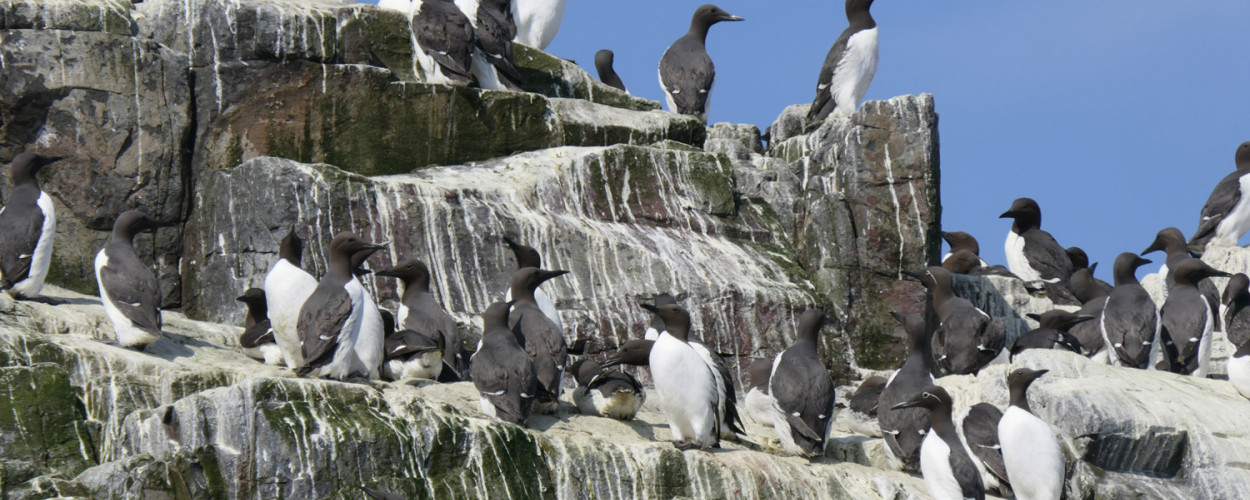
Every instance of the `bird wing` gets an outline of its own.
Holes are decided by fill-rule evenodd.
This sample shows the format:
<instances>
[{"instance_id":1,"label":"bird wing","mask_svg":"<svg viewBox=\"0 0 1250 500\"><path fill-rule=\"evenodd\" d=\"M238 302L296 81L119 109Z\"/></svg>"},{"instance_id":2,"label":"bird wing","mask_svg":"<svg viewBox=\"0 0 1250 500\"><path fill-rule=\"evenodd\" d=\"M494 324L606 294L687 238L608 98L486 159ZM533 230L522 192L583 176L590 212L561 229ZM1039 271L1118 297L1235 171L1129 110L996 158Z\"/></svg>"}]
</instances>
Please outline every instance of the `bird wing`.
<instances>
[{"instance_id":1,"label":"bird wing","mask_svg":"<svg viewBox=\"0 0 1250 500\"><path fill-rule=\"evenodd\" d=\"M832 87L834 75L838 66L843 59L852 30L848 27L837 39L828 52L819 74L815 98L810 108L807 116L809 120L822 120L829 116L836 108L836 103L832 97Z\"/></svg>"},{"instance_id":2,"label":"bird wing","mask_svg":"<svg viewBox=\"0 0 1250 500\"><path fill-rule=\"evenodd\" d=\"M880 396L885 386L883 384L874 388L866 390L852 396L848 405L851 410L864 415L874 415L878 412Z\"/></svg>"},{"instance_id":3,"label":"bird wing","mask_svg":"<svg viewBox=\"0 0 1250 500\"><path fill-rule=\"evenodd\" d=\"M475 42L475 30L469 18L451 2L424 2L413 20L413 29L418 44L423 51L437 62L444 71L468 82L471 65L472 53Z\"/></svg>"},{"instance_id":4,"label":"bird wing","mask_svg":"<svg viewBox=\"0 0 1250 500\"><path fill-rule=\"evenodd\" d=\"M1214 236L1215 230L1226 215L1231 212L1241 199L1240 179L1244 172L1236 171L1223 178L1216 186L1202 209L1198 227L1190 240L1190 244L1203 244Z\"/></svg>"},{"instance_id":5,"label":"bird wing","mask_svg":"<svg viewBox=\"0 0 1250 500\"><path fill-rule=\"evenodd\" d=\"M422 353L439 350L437 340L412 330L404 330L394 333L385 339L385 360L400 359L407 359L413 354Z\"/></svg>"},{"instance_id":6,"label":"bird wing","mask_svg":"<svg viewBox=\"0 0 1250 500\"><path fill-rule=\"evenodd\" d=\"M269 320L265 320L255 324L244 331L239 340L241 347L251 349L267 343L273 343L276 341L273 335L273 331Z\"/></svg>"},{"instance_id":7,"label":"bird wing","mask_svg":"<svg viewBox=\"0 0 1250 500\"><path fill-rule=\"evenodd\" d=\"M670 94L677 109L671 111L689 115L701 115L706 113L708 99L714 83L715 73L714 64L706 52L683 38L677 42L666 51L660 63L660 79L666 93ZM686 64L682 66L681 59L687 59Z\"/></svg>"},{"instance_id":8,"label":"bird wing","mask_svg":"<svg viewBox=\"0 0 1250 500\"><path fill-rule=\"evenodd\" d=\"M964 436L971 451L985 466L992 474L1005 481L1007 477L998 436L998 423L1002 417L1002 412L989 403L979 403L971 408L961 425Z\"/></svg>"},{"instance_id":9,"label":"bird wing","mask_svg":"<svg viewBox=\"0 0 1250 500\"><path fill-rule=\"evenodd\" d=\"M528 417L529 409L538 390L538 384L533 365L524 352L516 349L491 348L483 350L475 357L473 367L474 372L473 383L483 398L494 405L501 420L519 424L523 423Z\"/></svg>"},{"instance_id":10,"label":"bird wing","mask_svg":"<svg viewBox=\"0 0 1250 500\"><path fill-rule=\"evenodd\" d=\"M1107 347L1114 349L1119 359L1128 363L1135 367L1144 368L1149 363L1150 345L1154 340L1159 317L1153 302L1142 288L1137 294L1126 290L1121 294L1114 289L1104 310L1104 327L1107 339L1112 345Z\"/></svg>"},{"instance_id":11,"label":"bird wing","mask_svg":"<svg viewBox=\"0 0 1250 500\"><path fill-rule=\"evenodd\" d=\"M44 217L41 211L36 209L31 217L20 217L12 210L0 209L0 235L5 235L0 240L0 289L7 289L28 278L36 243L41 235ZM11 204L17 201L10 199ZM15 192L13 198L18 198Z\"/></svg>"},{"instance_id":12,"label":"bird wing","mask_svg":"<svg viewBox=\"0 0 1250 500\"><path fill-rule=\"evenodd\" d=\"M567 343L558 327L536 307L528 304L517 304L509 318L512 323L512 332L525 339L524 348L534 365L535 371L545 398L557 399L560 392L561 377L567 362Z\"/></svg>"},{"instance_id":13,"label":"bird wing","mask_svg":"<svg viewBox=\"0 0 1250 500\"><path fill-rule=\"evenodd\" d=\"M1198 295L1174 290L1160 311L1162 323L1163 339L1172 341L1173 346L1168 349L1170 354L1175 350L1175 361L1174 368L1183 369L1188 373L1198 368L1198 352L1201 339L1203 335L1209 309Z\"/></svg>"},{"instance_id":14,"label":"bird wing","mask_svg":"<svg viewBox=\"0 0 1250 500\"><path fill-rule=\"evenodd\" d=\"M789 352L783 352L781 360L771 377L769 383L769 392L774 404L789 424L791 429L806 438L810 442L795 441L807 452L816 452L824 448L825 433L832 418L832 409L834 401L834 386L828 372L817 358L802 357ZM815 386L822 389L817 391L808 391Z\"/></svg>"},{"instance_id":15,"label":"bird wing","mask_svg":"<svg viewBox=\"0 0 1250 500\"><path fill-rule=\"evenodd\" d=\"M138 328L153 331L159 331L161 327L160 298L159 286L154 275L148 267L135 260L134 265L123 268L122 263L126 261L118 257L99 269L100 285L106 289L108 298L117 309Z\"/></svg>"},{"instance_id":16,"label":"bird wing","mask_svg":"<svg viewBox=\"0 0 1250 500\"><path fill-rule=\"evenodd\" d=\"M514 65L512 41L515 36L516 29L514 23L500 14L479 7L477 15L476 44L491 64L500 74L502 82L513 90L521 90L520 85L523 80L519 71Z\"/></svg>"},{"instance_id":17,"label":"bird wing","mask_svg":"<svg viewBox=\"0 0 1250 500\"><path fill-rule=\"evenodd\" d=\"M1022 235L1024 240L1023 253L1030 266L1045 280L1052 280L1067 281L1072 272L1072 265L1071 260L1066 251L1048 232L1038 229L1031 229Z\"/></svg>"},{"instance_id":18,"label":"bird wing","mask_svg":"<svg viewBox=\"0 0 1250 500\"><path fill-rule=\"evenodd\" d=\"M319 284L301 308L297 325L305 361L297 370L298 375L303 376L314 369L329 363L332 359L339 340L339 336L352 311L352 304L350 296L343 287L324 282Z\"/></svg>"},{"instance_id":19,"label":"bird wing","mask_svg":"<svg viewBox=\"0 0 1250 500\"><path fill-rule=\"evenodd\" d=\"M984 500L985 496L984 486L978 469L963 449L951 449L949 455L949 459L952 472L960 486L962 497L965 499Z\"/></svg>"}]
</instances>

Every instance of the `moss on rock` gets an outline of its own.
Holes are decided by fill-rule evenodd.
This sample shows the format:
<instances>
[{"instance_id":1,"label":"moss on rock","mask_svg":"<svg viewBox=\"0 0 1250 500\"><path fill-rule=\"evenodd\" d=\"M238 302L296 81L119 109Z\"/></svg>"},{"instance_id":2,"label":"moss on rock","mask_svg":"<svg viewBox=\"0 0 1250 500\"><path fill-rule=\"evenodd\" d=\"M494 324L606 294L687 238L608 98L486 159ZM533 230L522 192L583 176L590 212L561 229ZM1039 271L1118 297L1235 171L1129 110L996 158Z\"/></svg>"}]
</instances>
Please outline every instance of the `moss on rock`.
<instances>
[{"instance_id":1,"label":"moss on rock","mask_svg":"<svg viewBox=\"0 0 1250 500\"><path fill-rule=\"evenodd\" d=\"M0 392L0 447L3 451L3 458L0 462L0 498L27 489L23 484L37 476L55 473L72 476L95 463L94 447L83 423L85 418L81 411L67 373L59 367L51 364L37 364L32 366L6 367L0 369L0 386L7 390Z\"/></svg>"}]
</instances>

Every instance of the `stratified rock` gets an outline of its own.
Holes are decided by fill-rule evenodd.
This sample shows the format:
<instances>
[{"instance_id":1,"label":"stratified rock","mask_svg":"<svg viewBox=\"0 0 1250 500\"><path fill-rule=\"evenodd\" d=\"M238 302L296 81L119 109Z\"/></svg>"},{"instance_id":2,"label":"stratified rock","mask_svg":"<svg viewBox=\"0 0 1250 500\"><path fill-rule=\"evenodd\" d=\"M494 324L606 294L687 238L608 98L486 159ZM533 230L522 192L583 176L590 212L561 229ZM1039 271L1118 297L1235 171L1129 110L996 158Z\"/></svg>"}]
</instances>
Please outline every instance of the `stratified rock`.
<instances>
[{"instance_id":1,"label":"stratified rock","mask_svg":"<svg viewBox=\"0 0 1250 500\"><path fill-rule=\"evenodd\" d=\"M802 180L802 194L793 241L800 262L822 294L830 298L835 310L827 312L856 334L847 339L858 366L869 368L897 367L905 352L904 334L888 312L919 312L924 308L925 290L916 282L902 280L904 270L917 270L937 260L940 241L937 117L931 95L899 97L888 101L868 101L851 117L830 119L808 134L796 135L797 129L782 135L777 131L793 129L785 120L800 108L790 107L773 126L768 155L788 161L791 171Z\"/></svg>"},{"instance_id":2,"label":"stratified rock","mask_svg":"<svg viewBox=\"0 0 1250 500\"><path fill-rule=\"evenodd\" d=\"M49 280L87 293L96 290L93 261L118 213L135 207L161 220L174 222L183 219L190 178L186 169L192 119L190 89L183 56L152 42L107 32L10 30L0 32L0 155L2 164L24 151L67 157L44 174L42 188L52 196L58 212L56 244ZM146 234L135 243L143 261L155 261L165 304L176 304L180 293L178 271L181 235L180 228L159 230L154 241ZM67 5L88 5L109 24L119 2L101 0L97 2L47 2L33 5L45 7L46 21L56 26L64 20L58 12L80 12ZM3 196L7 198L8 182L2 182Z\"/></svg>"},{"instance_id":3,"label":"stratified rock","mask_svg":"<svg viewBox=\"0 0 1250 500\"><path fill-rule=\"evenodd\" d=\"M1023 281L1017 278L991 275L986 276L953 274L953 290L956 295L968 300L995 320L1001 322L1005 328L1005 346L1009 348L1018 337L1039 326L1038 322L1028 317L1028 314L1041 314L1056 309L1076 312L1080 307L1062 305L1056 307L1049 298L1033 296L1026 288Z\"/></svg>"},{"instance_id":4,"label":"stratified rock","mask_svg":"<svg viewBox=\"0 0 1250 500\"><path fill-rule=\"evenodd\" d=\"M65 371L55 364L37 363L27 366L2 366L0 370L0 420L0 497L9 497L23 494L28 488L22 485L37 476L52 473L72 477L88 467L96 464L95 446L83 413Z\"/></svg>"},{"instance_id":5,"label":"stratified rock","mask_svg":"<svg viewBox=\"0 0 1250 500\"><path fill-rule=\"evenodd\" d=\"M104 32L120 35L130 35L134 30L130 0L0 0L0 30L17 30L21 29L78 31L83 32Z\"/></svg>"}]
</instances>

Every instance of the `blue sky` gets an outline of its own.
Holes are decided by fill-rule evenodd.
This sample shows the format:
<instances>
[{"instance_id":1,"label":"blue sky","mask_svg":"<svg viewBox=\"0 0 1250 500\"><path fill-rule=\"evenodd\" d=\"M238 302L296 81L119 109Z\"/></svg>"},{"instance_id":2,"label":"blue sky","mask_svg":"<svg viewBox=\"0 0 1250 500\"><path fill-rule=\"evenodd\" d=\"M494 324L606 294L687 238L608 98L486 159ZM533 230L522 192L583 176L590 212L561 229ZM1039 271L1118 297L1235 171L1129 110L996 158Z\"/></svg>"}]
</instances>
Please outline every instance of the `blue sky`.
<instances>
[{"instance_id":1,"label":"blue sky","mask_svg":"<svg viewBox=\"0 0 1250 500\"><path fill-rule=\"evenodd\" d=\"M972 0L878 0L872 10L880 28L880 65L867 99L885 99L904 94L933 93L940 117L943 229L968 231L979 238L986 261L1003 264L1003 242L1011 222L996 218L1019 196L1036 198L1043 210L1043 226L1065 246L1081 246L1101 265L1098 274L1109 279L1113 258L1123 251L1139 252L1150 244L1157 230L1174 225L1188 236L1196 226L1199 212L1214 184L1233 169L1233 150L1250 136L1250 2L1243 0L1166 1L1162 0L1050 0L1029 2ZM842 1L725 0L717 5L747 21L714 26L707 45L719 71L709 120L768 125L786 105L812 101L816 76L830 45L846 25ZM548 52L576 61L593 74L593 54L602 47L615 50L617 71L634 95L660 100L656 68L664 49L685 32L698 1L636 0L625 2L570 0L561 32Z\"/></svg>"}]
</instances>

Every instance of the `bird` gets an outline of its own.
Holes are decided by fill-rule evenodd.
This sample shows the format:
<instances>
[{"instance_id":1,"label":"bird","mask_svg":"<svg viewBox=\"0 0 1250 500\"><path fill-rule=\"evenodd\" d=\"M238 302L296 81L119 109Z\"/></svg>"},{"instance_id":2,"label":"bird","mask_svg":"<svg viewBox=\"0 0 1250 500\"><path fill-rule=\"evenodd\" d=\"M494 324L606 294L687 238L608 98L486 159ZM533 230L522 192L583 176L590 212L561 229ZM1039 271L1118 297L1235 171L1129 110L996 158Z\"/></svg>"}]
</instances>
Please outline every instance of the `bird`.
<instances>
[{"instance_id":1,"label":"bird","mask_svg":"<svg viewBox=\"0 0 1250 500\"><path fill-rule=\"evenodd\" d=\"M1013 361L1015 356L1028 349L1064 349L1079 354L1084 354L1084 348L1079 340L1068 332L1073 326L1098 318L1095 316L1083 315L1059 309L1055 309L1039 315L1032 313L1026 315L1039 323L1039 328L1030 331L1017 338L1011 347L1009 361Z\"/></svg>"},{"instance_id":2,"label":"bird","mask_svg":"<svg viewBox=\"0 0 1250 500\"><path fill-rule=\"evenodd\" d=\"M440 349L444 366L439 372L438 379L449 382L459 380L467 366L467 360L462 351L462 344L458 325L452 316L439 304L430 290L431 273L427 265L419 259L407 258L396 263L393 267L377 272L376 276L398 278L403 285L403 291L397 313L398 329L410 331L442 344L447 349Z\"/></svg>"},{"instance_id":3,"label":"bird","mask_svg":"<svg viewBox=\"0 0 1250 500\"><path fill-rule=\"evenodd\" d=\"M592 359L586 358L574 363L571 368L578 385L573 394L573 399L579 410L584 415L600 416L622 420L629 420L634 418L645 402L646 396L643 386L632 376L619 370L606 371L602 369L598 362Z\"/></svg>"},{"instance_id":4,"label":"bird","mask_svg":"<svg viewBox=\"0 0 1250 500\"><path fill-rule=\"evenodd\" d=\"M1059 500L1062 496L1066 464L1064 455L1050 425L1033 414L1028 403L1027 391L1032 382L1049 371L1018 368L1011 371L1007 378L1010 396L1010 404L998 424L998 436L1006 472L1016 498L1023 500Z\"/></svg>"},{"instance_id":5,"label":"bird","mask_svg":"<svg viewBox=\"0 0 1250 500\"><path fill-rule=\"evenodd\" d=\"M263 290L259 288L248 288L237 300L244 303L248 310L245 320L245 329L239 339L240 345L245 355L271 365L284 365L281 351L276 344L267 311L266 297Z\"/></svg>"},{"instance_id":6,"label":"bird","mask_svg":"<svg viewBox=\"0 0 1250 500\"><path fill-rule=\"evenodd\" d=\"M1243 397L1250 398L1250 340L1237 344L1237 349L1230 357L1226 366L1228 378L1235 388Z\"/></svg>"},{"instance_id":7,"label":"bird","mask_svg":"<svg viewBox=\"0 0 1250 500\"><path fill-rule=\"evenodd\" d=\"M969 450L975 460L979 461L984 470L982 474L982 481L987 490L994 489L1005 491L1002 485L1009 482L1007 476L998 435L998 426L1003 414L998 408L991 404L982 402L972 406L961 420L961 428Z\"/></svg>"},{"instance_id":8,"label":"bird","mask_svg":"<svg viewBox=\"0 0 1250 500\"><path fill-rule=\"evenodd\" d=\"M725 21L744 21L742 17L731 15L714 5L706 4L696 9L688 32L668 47L662 57L659 66L659 80L665 95L669 111L698 117L701 121L706 122L711 94L714 86L715 70L713 62L705 47L708 30L714 24Z\"/></svg>"},{"instance_id":9,"label":"bird","mask_svg":"<svg viewBox=\"0 0 1250 500\"><path fill-rule=\"evenodd\" d=\"M545 50L552 42L560 29L564 15L567 0L511 0L511 11L516 27L515 41L525 45Z\"/></svg>"},{"instance_id":10,"label":"bird","mask_svg":"<svg viewBox=\"0 0 1250 500\"><path fill-rule=\"evenodd\" d=\"M296 370L304 361L298 327L299 314L304 303L317 287L319 281L301 267L303 241L292 226L279 244L279 256L266 275L262 287L265 293L267 308L276 343L288 368Z\"/></svg>"},{"instance_id":11,"label":"bird","mask_svg":"<svg viewBox=\"0 0 1250 500\"><path fill-rule=\"evenodd\" d=\"M523 245L509 237L503 237L505 242L513 253L517 263L517 270L529 267L542 269L542 260L540 254L534 247ZM535 301L544 314L549 318L563 331L564 326L558 310L549 295L541 287L534 290ZM505 295L505 301L513 300L512 291L510 286Z\"/></svg>"},{"instance_id":12,"label":"bird","mask_svg":"<svg viewBox=\"0 0 1250 500\"><path fill-rule=\"evenodd\" d=\"M1212 311L1218 311L1218 303L1212 304L1209 298L1199 291L1198 282L1213 277L1231 277L1230 273L1215 269L1199 259L1187 258L1172 268L1169 276L1174 278L1175 284L1159 311L1161 327L1160 339L1165 343L1162 348L1173 372L1205 377L1209 373L1213 340L1212 335L1217 326L1217 318Z\"/></svg>"},{"instance_id":13,"label":"bird","mask_svg":"<svg viewBox=\"0 0 1250 500\"><path fill-rule=\"evenodd\" d=\"M930 495L936 500L985 499L985 491L980 472L955 428L952 418L952 398L944 388L936 385L930 385L904 402L896 404L892 409L925 408L929 410L928 426L931 430L925 436L920 449L920 469Z\"/></svg>"},{"instance_id":14,"label":"bird","mask_svg":"<svg viewBox=\"0 0 1250 500\"><path fill-rule=\"evenodd\" d=\"M1236 170L1223 178L1215 187L1201 211L1198 227L1187 244L1191 247L1204 249L1213 246L1235 246L1240 238L1250 227L1250 196L1245 195L1250 188L1250 147L1250 140L1239 145L1235 153L1235 162Z\"/></svg>"},{"instance_id":15,"label":"bird","mask_svg":"<svg viewBox=\"0 0 1250 500\"><path fill-rule=\"evenodd\" d=\"M1009 210L1000 215L1000 218L1012 218L1014 222L1006 240L1005 251L1009 269L1025 282L1066 283L1072 272L1072 263L1065 248L1059 245L1049 233L1041 229L1041 211L1037 203L1029 198L1020 198L1015 200Z\"/></svg>"},{"instance_id":16,"label":"bird","mask_svg":"<svg viewBox=\"0 0 1250 500\"><path fill-rule=\"evenodd\" d=\"M1227 306L1224 315L1224 323L1223 330L1226 334L1230 343L1237 347L1250 340L1250 277L1243 273L1237 273L1232 276L1225 286L1221 302Z\"/></svg>"},{"instance_id":17,"label":"bird","mask_svg":"<svg viewBox=\"0 0 1250 500\"><path fill-rule=\"evenodd\" d=\"M351 376L357 359L355 345L359 335L365 306L364 288L353 273L353 262L359 252L381 250L384 246L374 244L349 231L344 231L335 235L329 246L329 261L326 273L301 308L297 325L302 345L303 363L295 370L298 376L310 376L343 380Z\"/></svg>"},{"instance_id":18,"label":"bird","mask_svg":"<svg viewBox=\"0 0 1250 500\"><path fill-rule=\"evenodd\" d=\"M872 437L882 437L881 429L878 420L878 412L880 396L884 389L888 379L880 376L873 376L864 380L852 394L847 405L849 412L847 426L850 431Z\"/></svg>"},{"instance_id":19,"label":"bird","mask_svg":"<svg viewBox=\"0 0 1250 500\"><path fill-rule=\"evenodd\" d=\"M644 333L644 338L650 340L655 340L664 329L664 321L657 315L653 314L650 322ZM676 299L671 295L667 293L660 293L653 296L653 303L658 307L666 305L673 305L678 303ZM771 371L771 360L767 363Z\"/></svg>"},{"instance_id":20,"label":"bird","mask_svg":"<svg viewBox=\"0 0 1250 500\"><path fill-rule=\"evenodd\" d=\"M1158 232L1153 243L1139 255L1145 256L1155 251L1164 251L1166 255L1165 263L1160 267L1159 274L1165 278L1166 285L1163 291L1165 295L1171 291L1175 283L1174 276L1168 271L1174 269L1181 262L1191 257L1184 235L1180 230L1174 227L1169 227ZM1219 316L1220 291L1210 279L1204 279L1198 282L1199 289L1211 307L1212 315Z\"/></svg>"},{"instance_id":21,"label":"bird","mask_svg":"<svg viewBox=\"0 0 1250 500\"><path fill-rule=\"evenodd\" d=\"M1120 253L1115 261L1113 271L1115 285L1107 299L1099 321L1110 364L1114 366L1123 366L1146 369L1157 356L1160 332L1159 311L1150 295L1141 285L1135 275L1138 267L1152 262L1130 252Z\"/></svg>"},{"instance_id":22,"label":"bird","mask_svg":"<svg viewBox=\"0 0 1250 500\"><path fill-rule=\"evenodd\" d=\"M510 327L533 362L540 385L533 410L540 413L552 413L557 409L562 387L562 382L568 358L568 346L562 329L543 313L535 299L535 291L543 282L569 273L564 270L546 270L528 267L515 271L511 283L512 310L509 316Z\"/></svg>"},{"instance_id":23,"label":"bird","mask_svg":"<svg viewBox=\"0 0 1250 500\"><path fill-rule=\"evenodd\" d=\"M942 267L955 274L973 274L982 268L983 262L980 257L968 250L958 250L948 255L942 262Z\"/></svg>"},{"instance_id":24,"label":"bird","mask_svg":"<svg viewBox=\"0 0 1250 500\"><path fill-rule=\"evenodd\" d=\"M597 52L594 59L596 68L599 78L602 83L628 93L627 89L613 67L614 59L614 53L610 50L604 49Z\"/></svg>"},{"instance_id":25,"label":"bird","mask_svg":"<svg viewBox=\"0 0 1250 500\"><path fill-rule=\"evenodd\" d=\"M411 5L413 2L410 0L380 0L377 4L380 8L402 12L406 14L410 11Z\"/></svg>"},{"instance_id":26,"label":"bird","mask_svg":"<svg viewBox=\"0 0 1250 500\"><path fill-rule=\"evenodd\" d=\"M1111 293L1111 285L1094 276L1098 263L1094 263L1084 267L1075 269L1069 280L1069 287L1076 299L1084 305L1098 298L1104 298Z\"/></svg>"},{"instance_id":27,"label":"bird","mask_svg":"<svg viewBox=\"0 0 1250 500\"><path fill-rule=\"evenodd\" d=\"M521 91L522 77L514 62L512 41L517 32L511 6L512 0L457 0L456 4L470 21L474 29L475 48L471 60L471 72L476 78L480 87L484 89Z\"/></svg>"},{"instance_id":28,"label":"bird","mask_svg":"<svg viewBox=\"0 0 1250 500\"><path fill-rule=\"evenodd\" d=\"M850 115L857 110L875 75L878 62L878 34L877 25L870 12L873 0L847 0L844 8L849 25L841 34L830 49L820 71L815 99L810 107L807 116L809 120L823 121L832 113Z\"/></svg>"},{"instance_id":29,"label":"bird","mask_svg":"<svg viewBox=\"0 0 1250 500\"><path fill-rule=\"evenodd\" d=\"M385 358L385 346L386 330L381 310L369 290L362 284L361 288L362 300L361 321L357 339L354 345L355 357L352 364L352 373L371 380L380 379L380 370ZM370 248L353 253L351 264L353 272L358 281L360 276L367 275L370 271L363 270L362 266L369 256L376 252L376 249ZM386 243L377 245L382 247Z\"/></svg>"},{"instance_id":30,"label":"bird","mask_svg":"<svg viewBox=\"0 0 1250 500\"><path fill-rule=\"evenodd\" d=\"M933 376L935 369L926 353L926 345L929 341L927 324L923 317L913 314L903 315L891 311L892 316L904 327L908 340L909 352L901 368L890 375L880 395L877 407L877 413L880 431L888 447L894 456L901 461L905 470L918 471L921 445L929 426L929 411L920 407L899 410L894 408L897 404L904 402L935 383Z\"/></svg>"},{"instance_id":31,"label":"bird","mask_svg":"<svg viewBox=\"0 0 1250 500\"><path fill-rule=\"evenodd\" d=\"M932 352L938 366L945 374L975 374L995 359L1002 350L1005 342L1005 328L1001 322L993 320L984 312L965 299L954 295L951 273L942 267L932 266L923 273L904 271L906 275L916 278L932 293L934 309L940 322L933 335Z\"/></svg>"},{"instance_id":32,"label":"bird","mask_svg":"<svg viewBox=\"0 0 1250 500\"><path fill-rule=\"evenodd\" d=\"M943 256L942 262L944 262L955 253L961 251L966 250L979 257L979 243L974 236L966 232L960 231L953 231L947 232L943 231L942 236L943 240L946 241L950 248L949 252ZM982 266L987 265L982 261Z\"/></svg>"},{"instance_id":33,"label":"bird","mask_svg":"<svg viewBox=\"0 0 1250 500\"><path fill-rule=\"evenodd\" d=\"M1094 286L1103 288L1109 293L1111 286L1110 284L1093 276L1093 269L1097 263L1091 264L1087 254L1084 250L1079 247L1069 247L1065 250L1072 265L1072 274L1069 279L1069 287L1078 300L1082 303L1086 301L1074 290L1078 285L1073 283L1078 272L1085 269L1090 269L1086 277L1092 280ZM1091 286L1087 282L1084 286Z\"/></svg>"},{"instance_id":34,"label":"bird","mask_svg":"<svg viewBox=\"0 0 1250 500\"><path fill-rule=\"evenodd\" d=\"M148 345L160 339L162 322L160 306L161 299L159 284L151 268L138 258L133 245L133 239L137 233L173 225L160 222L139 211L132 210L121 213L116 220L113 229L104 246L97 254L95 261L95 271L102 304L115 331L119 345L141 351Z\"/></svg>"},{"instance_id":35,"label":"bird","mask_svg":"<svg viewBox=\"0 0 1250 500\"><path fill-rule=\"evenodd\" d=\"M1093 274L1098 264L1094 263L1085 268L1077 269L1070 278L1069 285L1074 296L1081 302L1082 306L1077 312L1077 316L1088 316L1096 319L1100 317L1106 302L1106 298L1111 294L1111 286L1101 280L1095 278ZM1105 364L1107 355L1099 321L1086 321L1075 324L1067 331L1080 343L1086 355Z\"/></svg>"},{"instance_id":36,"label":"bird","mask_svg":"<svg viewBox=\"0 0 1250 500\"><path fill-rule=\"evenodd\" d=\"M16 156L10 163L10 178L13 188L5 205L0 208L0 234L5 235L0 240L0 289L15 298L34 298L40 294L51 262L56 225L56 218L53 201L40 187L36 174L43 168L62 159L58 157L51 157L25 152Z\"/></svg>"},{"instance_id":37,"label":"bird","mask_svg":"<svg viewBox=\"0 0 1250 500\"><path fill-rule=\"evenodd\" d=\"M632 339L621 344L614 355L608 357L601 364L601 369L606 369L620 365L648 367L649 363L650 354L655 341L651 339ZM771 367L771 363L767 366Z\"/></svg>"},{"instance_id":38,"label":"bird","mask_svg":"<svg viewBox=\"0 0 1250 500\"><path fill-rule=\"evenodd\" d=\"M473 382L479 393L481 410L489 417L524 426L527 421L540 386L533 362L509 327L509 309L513 306L505 302L497 302L490 305L483 313L483 341L470 360L473 371Z\"/></svg>"},{"instance_id":39,"label":"bird","mask_svg":"<svg viewBox=\"0 0 1250 500\"><path fill-rule=\"evenodd\" d=\"M471 15L463 11L451 0L415 0L403 11L409 14L412 36L417 49L414 53L415 61L421 68L426 81L430 83L464 86L472 82L471 74L473 69L476 38L475 24L470 20ZM399 4L410 4L404 0L399 0Z\"/></svg>"},{"instance_id":40,"label":"bird","mask_svg":"<svg viewBox=\"0 0 1250 500\"><path fill-rule=\"evenodd\" d=\"M655 389L661 408L667 419L674 445L681 450L719 446L721 420L726 404L732 405L734 401L725 401L727 395L717 382L716 369L687 341L690 325L689 313L679 305L656 306L642 303L642 307L661 317L665 323L665 329L656 340L650 353L649 364Z\"/></svg>"},{"instance_id":41,"label":"bird","mask_svg":"<svg viewBox=\"0 0 1250 500\"><path fill-rule=\"evenodd\" d=\"M772 427L774 411L768 385L773 366L774 358L765 358L754 360L749 367L749 384L744 399L746 417L758 425Z\"/></svg>"},{"instance_id":42,"label":"bird","mask_svg":"<svg viewBox=\"0 0 1250 500\"><path fill-rule=\"evenodd\" d=\"M802 313L796 335L796 341L792 346L776 356L769 381L769 393L774 411L773 425L784 451L795 455L816 456L823 454L834 415L835 383L817 353L819 332L826 318L822 311L810 307Z\"/></svg>"},{"instance_id":43,"label":"bird","mask_svg":"<svg viewBox=\"0 0 1250 500\"><path fill-rule=\"evenodd\" d=\"M446 349L445 337L440 336L430 337L410 329L404 329L387 335L385 341L385 357L381 370L384 377L389 380L416 379L438 380L443 370L447 369L443 355Z\"/></svg>"}]
</instances>

